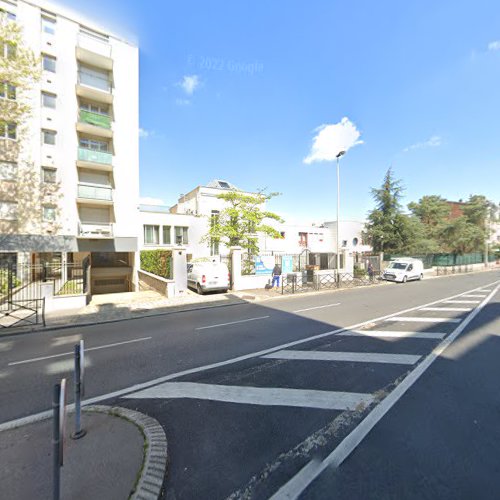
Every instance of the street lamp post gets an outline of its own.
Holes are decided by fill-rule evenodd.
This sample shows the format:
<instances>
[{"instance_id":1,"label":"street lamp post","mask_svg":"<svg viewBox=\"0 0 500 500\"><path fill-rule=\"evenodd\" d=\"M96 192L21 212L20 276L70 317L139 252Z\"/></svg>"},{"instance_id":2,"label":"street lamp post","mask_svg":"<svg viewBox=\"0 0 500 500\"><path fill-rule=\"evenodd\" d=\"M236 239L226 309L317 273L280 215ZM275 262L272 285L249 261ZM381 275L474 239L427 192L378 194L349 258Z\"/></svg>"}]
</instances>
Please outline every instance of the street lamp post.
<instances>
[{"instance_id":1,"label":"street lamp post","mask_svg":"<svg viewBox=\"0 0 500 500\"><path fill-rule=\"evenodd\" d=\"M339 279L340 267L340 255L339 232L339 223L340 201L340 170L339 163L340 159L345 153L345 151L341 151L336 155L337 177L337 214L336 235L337 257L336 259L337 263L337 279Z\"/></svg>"}]
</instances>

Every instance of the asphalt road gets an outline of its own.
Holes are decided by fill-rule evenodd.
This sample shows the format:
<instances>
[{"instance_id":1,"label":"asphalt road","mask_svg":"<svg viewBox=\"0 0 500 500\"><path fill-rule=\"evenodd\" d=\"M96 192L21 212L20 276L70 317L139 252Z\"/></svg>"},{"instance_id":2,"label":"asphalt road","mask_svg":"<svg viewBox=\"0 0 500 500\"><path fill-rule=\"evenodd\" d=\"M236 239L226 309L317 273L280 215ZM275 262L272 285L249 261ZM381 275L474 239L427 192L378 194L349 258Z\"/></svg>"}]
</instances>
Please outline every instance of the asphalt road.
<instances>
[{"instance_id":1,"label":"asphalt road","mask_svg":"<svg viewBox=\"0 0 500 500\"><path fill-rule=\"evenodd\" d=\"M433 438L429 408L439 414L443 390L431 374L443 359L442 355L384 416L358 448L340 465L331 462L330 455L345 447L345 440L406 384L406 378L425 364L428 355L454 335L461 334L449 350L469 336L481 335L487 339L464 349L473 353L496 340L498 333L498 301L476 310L490 291L469 292L479 297L449 298L475 289L494 290L492 284L500 279L498 271L425 280L418 282L300 296L248 304L0 339L0 423L50 409L51 386L63 376L70 376L72 345L82 337L87 345L87 398L99 397L122 391L104 401L139 409L157 418L166 430L170 453L170 466L164 498L268 498L276 493L276 498L331 498L338 489L342 498L385 498L391 468L386 469L387 482L379 472L383 459L396 461L392 453L414 452L398 438L413 417L414 442L422 445L422 457L433 450L432 442L426 449L423 440ZM449 405L465 406L458 377L473 373L481 380L500 371L494 361L495 349L487 350L479 367L461 367L464 356L456 356L447 380L458 392L450 394ZM383 438L373 445L375 452L383 448L379 461L367 462L363 452L396 410L404 412L385 433L394 433L394 445ZM481 413L498 412L498 398L491 395L495 384L489 382L481 396ZM370 485L380 480L379 488L351 490L353 480L364 485L363 474L370 473ZM406 402L429 378L427 390L419 393L421 400L405 412ZM427 437L415 423L415 407L428 418ZM415 481L415 496L433 482L428 480ZM468 445L459 424L455 430L456 440ZM403 498L395 480L394 497ZM445 460L446 442L439 453ZM427 310L408 310L428 304ZM475 450L480 465L481 446ZM347 327L355 331L332 333ZM360 462L348 470L357 456ZM402 479L408 471L401 465ZM471 400L471 413L478 409ZM462 425L471 424L465 417Z\"/></svg>"}]
</instances>

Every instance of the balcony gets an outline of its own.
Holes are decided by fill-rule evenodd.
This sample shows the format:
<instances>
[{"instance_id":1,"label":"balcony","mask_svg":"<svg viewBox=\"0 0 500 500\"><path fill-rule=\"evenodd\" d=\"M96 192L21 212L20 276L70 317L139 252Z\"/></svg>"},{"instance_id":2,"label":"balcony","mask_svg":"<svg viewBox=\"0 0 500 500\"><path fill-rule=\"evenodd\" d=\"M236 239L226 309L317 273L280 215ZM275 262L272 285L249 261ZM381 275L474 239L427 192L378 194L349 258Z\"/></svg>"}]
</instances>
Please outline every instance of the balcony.
<instances>
[{"instance_id":1,"label":"balcony","mask_svg":"<svg viewBox=\"0 0 500 500\"><path fill-rule=\"evenodd\" d=\"M80 61L95 67L111 70L113 68L112 51L111 45L107 42L83 33L79 33L78 38L78 43L76 49L76 58Z\"/></svg>"},{"instance_id":2,"label":"balcony","mask_svg":"<svg viewBox=\"0 0 500 500\"><path fill-rule=\"evenodd\" d=\"M92 150L87 148L79 147L78 152L77 166L82 168L86 168L95 170L106 171L112 171L113 167L112 164L113 156L111 153Z\"/></svg>"},{"instance_id":3,"label":"balcony","mask_svg":"<svg viewBox=\"0 0 500 500\"><path fill-rule=\"evenodd\" d=\"M78 203L83 203L95 205L113 205L113 195L111 187L104 187L81 183L79 183L78 188L78 197L77 199Z\"/></svg>"},{"instance_id":4,"label":"balcony","mask_svg":"<svg viewBox=\"0 0 500 500\"><path fill-rule=\"evenodd\" d=\"M113 224L111 223L80 222L78 230L78 238L113 238Z\"/></svg>"},{"instance_id":5,"label":"balcony","mask_svg":"<svg viewBox=\"0 0 500 500\"><path fill-rule=\"evenodd\" d=\"M102 137L110 138L114 135L111 129L111 120L110 116L92 112L87 110L80 109L79 114L79 120L77 124L77 131L91 135Z\"/></svg>"},{"instance_id":6,"label":"balcony","mask_svg":"<svg viewBox=\"0 0 500 500\"><path fill-rule=\"evenodd\" d=\"M109 104L113 102L112 84L108 79L91 74L84 71L78 71L78 82L76 88L76 94L84 99Z\"/></svg>"}]
</instances>

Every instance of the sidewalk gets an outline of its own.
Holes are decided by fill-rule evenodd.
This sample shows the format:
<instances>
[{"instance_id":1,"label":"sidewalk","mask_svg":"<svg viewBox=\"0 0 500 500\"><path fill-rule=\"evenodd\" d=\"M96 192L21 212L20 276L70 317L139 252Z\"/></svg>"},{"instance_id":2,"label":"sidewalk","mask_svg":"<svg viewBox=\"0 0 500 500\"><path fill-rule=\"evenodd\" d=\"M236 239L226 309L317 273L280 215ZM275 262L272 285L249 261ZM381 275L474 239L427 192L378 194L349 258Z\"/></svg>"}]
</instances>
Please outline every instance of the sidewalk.
<instances>
[{"instance_id":1,"label":"sidewalk","mask_svg":"<svg viewBox=\"0 0 500 500\"><path fill-rule=\"evenodd\" d=\"M138 480L144 461L145 438L137 426L128 420L105 413L84 412L82 419L87 435L76 441L68 437L65 442L64 457L64 465L61 469L61 499L92 499L123 500L128 499ZM51 498L53 493L52 464L52 418L14 429L0 432L0 481L3 498L13 498L20 500L38 498L42 499ZM71 415L67 423L67 435L73 430L73 420Z\"/></svg>"}]
</instances>

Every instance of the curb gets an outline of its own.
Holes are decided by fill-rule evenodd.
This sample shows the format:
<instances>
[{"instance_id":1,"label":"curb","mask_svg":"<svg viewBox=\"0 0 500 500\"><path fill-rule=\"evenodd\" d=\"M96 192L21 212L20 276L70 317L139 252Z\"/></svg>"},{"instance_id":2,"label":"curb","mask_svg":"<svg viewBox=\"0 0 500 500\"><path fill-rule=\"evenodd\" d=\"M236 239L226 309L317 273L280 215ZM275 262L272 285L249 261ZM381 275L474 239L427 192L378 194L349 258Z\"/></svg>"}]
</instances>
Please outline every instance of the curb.
<instances>
[{"instance_id":1,"label":"curb","mask_svg":"<svg viewBox=\"0 0 500 500\"><path fill-rule=\"evenodd\" d=\"M167 448L167 442L164 430L158 421L147 415L136 411L121 407L114 407L103 405L94 405L83 408L83 411L103 413L124 418L137 426L143 434L145 439L146 445L143 462L143 466L136 484L135 491L131 494L130 499L135 500L157 500L160 495L167 466L168 457Z\"/></svg>"}]
</instances>

